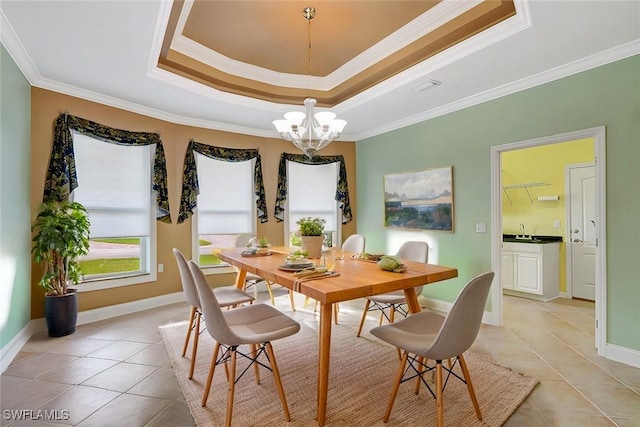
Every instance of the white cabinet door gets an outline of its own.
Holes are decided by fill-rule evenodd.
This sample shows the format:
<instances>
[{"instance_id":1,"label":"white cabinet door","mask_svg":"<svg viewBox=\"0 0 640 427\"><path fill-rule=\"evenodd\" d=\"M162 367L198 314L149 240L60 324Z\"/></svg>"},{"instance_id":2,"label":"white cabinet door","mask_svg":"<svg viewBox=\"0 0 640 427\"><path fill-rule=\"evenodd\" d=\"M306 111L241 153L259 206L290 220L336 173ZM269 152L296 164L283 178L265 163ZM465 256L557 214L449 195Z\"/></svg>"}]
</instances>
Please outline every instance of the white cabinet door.
<instances>
[{"instance_id":1,"label":"white cabinet door","mask_svg":"<svg viewBox=\"0 0 640 427\"><path fill-rule=\"evenodd\" d=\"M501 279L503 289L514 289L514 255L512 251L503 251L502 254Z\"/></svg>"},{"instance_id":2,"label":"white cabinet door","mask_svg":"<svg viewBox=\"0 0 640 427\"><path fill-rule=\"evenodd\" d=\"M531 254L515 253L514 256L515 281L514 285L514 289L526 292L541 294L543 293L542 284L542 259L541 255Z\"/></svg>"}]
</instances>

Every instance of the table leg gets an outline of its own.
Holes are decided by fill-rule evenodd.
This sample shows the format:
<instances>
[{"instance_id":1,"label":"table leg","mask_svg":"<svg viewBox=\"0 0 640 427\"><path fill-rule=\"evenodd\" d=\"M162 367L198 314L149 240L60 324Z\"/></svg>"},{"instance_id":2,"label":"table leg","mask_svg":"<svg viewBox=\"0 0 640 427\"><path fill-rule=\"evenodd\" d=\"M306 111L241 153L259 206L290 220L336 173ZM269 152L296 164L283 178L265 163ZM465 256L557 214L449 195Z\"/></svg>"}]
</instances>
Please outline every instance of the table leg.
<instances>
[{"instance_id":1,"label":"table leg","mask_svg":"<svg viewBox=\"0 0 640 427\"><path fill-rule=\"evenodd\" d=\"M324 426L326 417L328 390L328 386L330 359L331 333L332 323L332 304L321 303L320 312L319 350L318 374L317 417L319 426Z\"/></svg>"},{"instance_id":2,"label":"table leg","mask_svg":"<svg viewBox=\"0 0 640 427\"><path fill-rule=\"evenodd\" d=\"M405 297L410 313L414 314L420 312L421 310L420 306L418 302L417 296L414 288L404 289Z\"/></svg>"},{"instance_id":3,"label":"table leg","mask_svg":"<svg viewBox=\"0 0 640 427\"><path fill-rule=\"evenodd\" d=\"M246 277L247 273L245 270L239 269L238 269L235 286L239 289L244 290L244 289L246 282Z\"/></svg>"}]
</instances>

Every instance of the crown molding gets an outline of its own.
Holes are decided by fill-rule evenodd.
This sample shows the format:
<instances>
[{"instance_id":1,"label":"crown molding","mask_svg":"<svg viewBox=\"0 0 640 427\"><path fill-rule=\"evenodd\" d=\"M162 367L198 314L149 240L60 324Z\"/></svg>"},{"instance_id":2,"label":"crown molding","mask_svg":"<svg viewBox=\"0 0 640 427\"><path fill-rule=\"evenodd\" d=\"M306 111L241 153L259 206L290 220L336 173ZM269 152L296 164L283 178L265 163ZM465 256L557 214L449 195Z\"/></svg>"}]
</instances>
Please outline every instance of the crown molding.
<instances>
[{"instance_id":1,"label":"crown molding","mask_svg":"<svg viewBox=\"0 0 640 427\"><path fill-rule=\"evenodd\" d=\"M489 101L506 96L569 76L601 66L636 55L640 53L640 39L633 41L566 64L492 89L440 107L426 111L369 131L347 136L357 141L376 136L464 109Z\"/></svg>"}]
</instances>

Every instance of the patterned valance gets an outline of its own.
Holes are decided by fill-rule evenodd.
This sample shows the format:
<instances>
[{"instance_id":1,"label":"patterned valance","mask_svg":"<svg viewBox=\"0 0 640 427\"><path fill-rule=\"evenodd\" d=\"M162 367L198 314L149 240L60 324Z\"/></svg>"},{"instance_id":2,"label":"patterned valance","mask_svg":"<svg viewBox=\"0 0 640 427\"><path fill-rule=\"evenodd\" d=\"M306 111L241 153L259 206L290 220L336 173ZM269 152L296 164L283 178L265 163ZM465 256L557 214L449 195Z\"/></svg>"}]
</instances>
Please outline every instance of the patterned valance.
<instances>
[{"instance_id":1,"label":"patterned valance","mask_svg":"<svg viewBox=\"0 0 640 427\"><path fill-rule=\"evenodd\" d=\"M338 201L342 211L342 225L352 220L352 214L350 202L344 157L342 155L328 156L315 156L310 159L305 155L301 154L296 154L282 153L279 168L278 182L275 212L275 216L278 222L284 221L285 204L287 196L287 186L286 161L292 161L303 164L315 165L319 165L339 162L339 177L336 190L335 200Z\"/></svg>"},{"instance_id":2,"label":"patterned valance","mask_svg":"<svg viewBox=\"0 0 640 427\"><path fill-rule=\"evenodd\" d=\"M194 152L198 153L217 160L232 162L248 161L254 158L256 159L254 170L254 191L257 198L256 203L257 215L261 223L267 222L268 220L260 154L257 149L236 149L211 146L191 140L187 149L184 163L183 182L178 223L182 223L192 215L197 205L197 196L199 192L199 187L197 173L197 169Z\"/></svg>"},{"instance_id":3,"label":"patterned valance","mask_svg":"<svg viewBox=\"0 0 640 427\"><path fill-rule=\"evenodd\" d=\"M162 143L159 134L146 132L133 132L109 127L78 117L62 113L55 122L53 146L45 183L43 200L56 200L61 201L68 200L71 193L78 186L71 130L105 142L126 146L142 146L156 144L152 188L156 193L156 217L159 222L171 223L167 184L167 175L165 155Z\"/></svg>"}]
</instances>

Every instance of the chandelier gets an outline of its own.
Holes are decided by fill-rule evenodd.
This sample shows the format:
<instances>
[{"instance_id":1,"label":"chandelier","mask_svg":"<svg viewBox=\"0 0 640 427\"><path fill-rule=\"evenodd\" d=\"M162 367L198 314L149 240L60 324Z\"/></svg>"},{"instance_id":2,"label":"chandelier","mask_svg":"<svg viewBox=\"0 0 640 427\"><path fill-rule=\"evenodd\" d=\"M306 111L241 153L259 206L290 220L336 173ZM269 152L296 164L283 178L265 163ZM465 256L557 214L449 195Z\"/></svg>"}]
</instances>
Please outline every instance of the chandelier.
<instances>
[{"instance_id":1,"label":"chandelier","mask_svg":"<svg viewBox=\"0 0 640 427\"><path fill-rule=\"evenodd\" d=\"M317 102L315 99L309 97L304 100L305 112L294 111L284 114L284 119L274 120L273 123L282 138L291 142L309 158L313 158L317 151L328 145L335 139L339 137L347 122L344 120L336 119L336 114L331 112L326 111L314 113L314 108ZM311 20L315 15L315 8L308 7L303 10L303 15L308 21L308 73L311 77Z\"/></svg>"}]
</instances>

